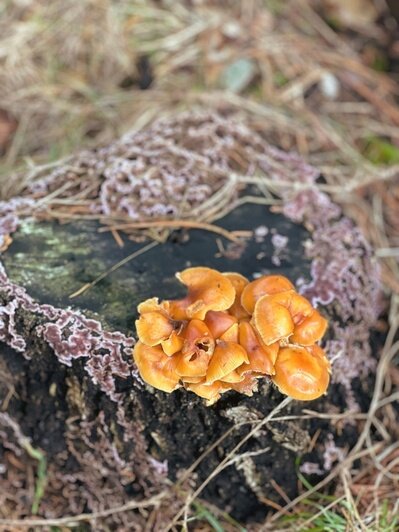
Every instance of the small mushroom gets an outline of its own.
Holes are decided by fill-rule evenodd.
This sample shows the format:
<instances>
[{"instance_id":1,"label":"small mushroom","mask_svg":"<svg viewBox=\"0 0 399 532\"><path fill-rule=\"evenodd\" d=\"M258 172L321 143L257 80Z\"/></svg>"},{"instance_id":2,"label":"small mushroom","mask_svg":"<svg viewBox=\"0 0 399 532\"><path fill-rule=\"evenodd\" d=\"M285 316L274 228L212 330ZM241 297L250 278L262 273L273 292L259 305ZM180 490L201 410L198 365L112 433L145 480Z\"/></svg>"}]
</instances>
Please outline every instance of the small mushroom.
<instances>
[{"instance_id":1,"label":"small mushroom","mask_svg":"<svg viewBox=\"0 0 399 532\"><path fill-rule=\"evenodd\" d=\"M184 383L184 385L194 383L194 384L203 383L205 382L205 378L203 376L197 377L199 376L188 377L190 376L185 376L184 379L183 385Z\"/></svg>"},{"instance_id":2,"label":"small mushroom","mask_svg":"<svg viewBox=\"0 0 399 532\"><path fill-rule=\"evenodd\" d=\"M254 311L252 322L254 327L264 344L268 346L278 341L286 341L294 330L294 323L290 312L286 304L287 300L286 293L270 295L266 295L257 300Z\"/></svg>"},{"instance_id":3,"label":"small mushroom","mask_svg":"<svg viewBox=\"0 0 399 532\"><path fill-rule=\"evenodd\" d=\"M326 331L328 324L327 320L317 311L313 310L312 314L303 319L299 324L295 326L293 335L290 340L294 343L305 346L309 346L320 340L322 338Z\"/></svg>"},{"instance_id":4,"label":"small mushroom","mask_svg":"<svg viewBox=\"0 0 399 532\"><path fill-rule=\"evenodd\" d=\"M237 369L238 374L245 374L249 372L257 372L268 375L272 375L275 373L274 366L279 348L279 346L277 342L269 346L263 346L251 324L247 322L241 322L239 325L239 343L244 348L248 355L249 363L244 364Z\"/></svg>"},{"instance_id":5,"label":"small mushroom","mask_svg":"<svg viewBox=\"0 0 399 532\"><path fill-rule=\"evenodd\" d=\"M217 381L211 384L197 383L190 383L186 385L186 388L201 397L207 400L206 405L210 406L216 402L220 398L220 394L227 390L228 388L220 382Z\"/></svg>"},{"instance_id":6,"label":"small mushroom","mask_svg":"<svg viewBox=\"0 0 399 532\"><path fill-rule=\"evenodd\" d=\"M239 327L238 323L234 323L230 328L221 335L219 339L220 341L238 343Z\"/></svg>"},{"instance_id":7,"label":"small mushroom","mask_svg":"<svg viewBox=\"0 0 399 532\"><path fill-rule=\"evenodd\" d=\"M170 314L173 319L181 320L194 318L203 320L209 310L218 311L222 311L231 307L235 299L235 290L230 280L218 271L204 267L193 267L176 274L179 281L188 287L188 293L186 297L180 300L170 301Z\"/></svg>"},{"instance_id":8,"label":"small mushroom","mask_svg":"<svg viewBox=\"0 0 399 532\"><path fill-rule=\"evenodd\" d=\"M203 353L210 357L213 354L215 346L215 342L207 325L203 321L196 319L192 319L188 324L182 335L184 339L182 350L183 354L199 354Z\"/></svg>"},{"instance_id":9,"label":"small mushroom","mask_svg":"<svg viewBox=\"0 0 399 532\"><path fill-rule=\"evenodd\" d=\"M237 370L233 370L233 371L226 375L221 379L221 382L232 384L230 383L238 383L243 381L245 377L244 375L239 374Z\"/></svg>"},{"instance_id":10,"label":"small mushroom","mask_svg":"<svg viewBox=\"0 0 399 532\"><path fill-rule=\"evenodd\" d=\"M253 392L257 391L258 387L258 378L262 377L264 376L260 374L253 373L245 375L243 380L237 383L233 383L230 385L231 389L248 396L252 396Z\"/></svg>"},{"instance_id":11,"label":"small mushroom","mask_svg":"<svg viewBox=\"0 0 399 532\"><path fill-rule=\"evenodd\" d=\"M206 374L210 360L210 356L203 352L179 353L174 356L177 362L176 367L176 373L185 381L187 377L199 377L203 378Z\"/></svg>"},{"instance_id":12,"label":"small mushroom","mask_svg":"<svg viewBox=\"0 0 399 532\"><path fill-rule=\"evenodd\" d=\"M263 342L267 345L279 341L286 343L288 338L294 333L295 324L300 323L315 311L308 300L293 290L288 290L279 293L263 296L256 302L253 317L253 323Z\"/></svg>"},{"instance_id":13,"label":"small mushroom","mask_svg":"<svg viewBox=\"0 0 399 532\"><path fill-rule=\"evenodd\" d=\"M139 341L135 345L133 352L134 360L141 376L145 382L156 388L169 393L180 387L179 382L180 378L176 371L176 367L177 361L175 357L167 357L160 346L148 346Z\"/></svg>"},{"instance_id":14,"label":"small mushroom","mask_svg":"<svg viewBox=\"0 0 399 532\"><path fill-rule=\"evenodd\" d=\"M178 333L175 329L166 340L161 341L161 345L163 350L166 355L171 356L180 351L184 344L184 338L178 334Z\"/></svg>"},{"instance_id":15,"label":"small mushroom","mask_svg":"<svg viewBox=\"0 0 399 532\"><path fill-rule=\"evenodd\" d=\"M263 276L245 286L242 292L241 299L241 303L244 308L249 314L253 314L256 302L263 296L270 295L290 290L294 290L294 286L286 277L279 275L271 275L269 276Z\"/></svg>"},{"instance_id":16,"label":"small mushroom","mask_svg":"<svg viewBox=\"0 0 399 532\"><path fill-rule=\"evenodd\" d=\"M158 345L163 341L169 338L174 330L174 324L169 318L160 312L156 311L151 311L143 314L140 317L135 323L138 336L140 341L149 346L154 346Z\"/></svg>"},{"instance_id":17,"label":"small mushroom","mask_svg":"<svg viewBox=\"0 0 399 532\"><path fill-rule=\"evenodd\" d=\"M241 303L241 296L244 289L249 283L248 279L242 275L238 273L230 272L223 273L232 283L236 293L235 300L232 306L228 310L229 313L234 316L239 320L249 318L249 314L244 308Z\"/></svg>"},{"instance_id":18,"label":"small mushroom","mask_svg":"<svg viewBox=\"0 0 399 532\"><path fill-rule=\"evenodd\" d=\"M211 384L218 380L222 380L226 376L243 364L249 362L247 354L244 348L237 343L220 341L217 344L209 365L206 377L206 384Z\"/></svg>"},{"instance_id":19,"label":"small mushroom","mask_svg":"<svg viewBox=\"0 0 399 532\"><path fill-rule=\"evenodd\" d=\"M146 300L140 303L137 308L139 314L143 314L149 312L163 312L167 317L168 313L168 308L169 304L168 301L163 301L159 304L159 298L154 297Z\"/></svg>"},{"instance_id":20,"label":"small mushroom","mask_svg":"<svg viewBox=\"0 0 399 532\"><path fill-rule=\"evenodd\" d=\"M310 302L304 297L297 293L298 292L292 291L294 292L285 292L284 294L285 298L282 297L283 294L280 295L285 302L281 304L285 304L289 310L295 325L299 324L305 319L310 316L315 311ZM275 296L278 297L278 295Z\"/></svg>"},{"instance_id":21,"label":"small mushroom","mask_svg":"<svg viewBox=\"0 0 399 532\"><path fill-rule=\"evenodd\" d=\"M304 401L313 400L319 397L326 392L329 382L330 365L322 349L318 346L312 346L307 348L299 346L288 346L280 349L275 366L276 374L272 376L272 380L277 386L281 392L295 399Z\"/></svg>"}]
</instances>

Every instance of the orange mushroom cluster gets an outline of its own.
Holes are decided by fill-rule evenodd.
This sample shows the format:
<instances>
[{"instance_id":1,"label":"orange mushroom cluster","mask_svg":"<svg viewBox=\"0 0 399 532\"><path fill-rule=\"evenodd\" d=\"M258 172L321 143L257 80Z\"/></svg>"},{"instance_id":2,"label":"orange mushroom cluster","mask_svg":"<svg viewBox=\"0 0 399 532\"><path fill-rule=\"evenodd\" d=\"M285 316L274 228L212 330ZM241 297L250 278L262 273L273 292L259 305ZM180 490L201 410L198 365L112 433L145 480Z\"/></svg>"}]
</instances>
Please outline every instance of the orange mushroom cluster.
<instances>
[{"instance_id":1,"label":"orange mushroom cluster","mask_svg":"<svg viewBox=\"0 0 399 532\"><path fill-rule=\"evenodd\" d=\"M232 389L250 396L256 388L258 378L269 376L282 393L300 400L311 400L320 396L326 391L329 381L330 365L323 350L317 344L326 331L327 321L306 299L296 292L294 287L288 279L279 275L264 276L252 282L237 273L222 273L206 267L193 267L176 274L177 279L187 287L187 295L183 299L160 301L156 298L149 299L138 305L139 319L135 322L139 340L135 346L133 355L140 374L146 383L166 392L171 392L182 386L207 400L208 406L217 401L222 393Z\"/></svg>"}]
</instances>

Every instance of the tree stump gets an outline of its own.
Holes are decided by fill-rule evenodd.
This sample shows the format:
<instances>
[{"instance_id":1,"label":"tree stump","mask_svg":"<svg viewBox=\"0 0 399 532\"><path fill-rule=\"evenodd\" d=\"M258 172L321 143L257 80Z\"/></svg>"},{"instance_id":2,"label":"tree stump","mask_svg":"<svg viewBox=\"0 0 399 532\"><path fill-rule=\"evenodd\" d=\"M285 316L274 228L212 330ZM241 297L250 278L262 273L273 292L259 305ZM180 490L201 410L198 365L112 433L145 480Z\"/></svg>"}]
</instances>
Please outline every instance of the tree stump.
<instances>
[{"instance_id":1,"label":"tree stump","mask_svg":"<svg viewBox=\"0 0 399 532\"><path fill-rule=\"evenodd\" d=\"M0 435L0 517L5 518L53 519L68 517L64 524L75 522L73 517L85 512L92 515L79 518L97 530L116 528L120 530L166 530L192 493L205 482L198 497L244 524L263 521L267 513L298 494L298 470L308 474L311 481L318 479L357 442L357 426L345 415L335 421L302 414L305 407L328 415L366 409L371 395L373 356L364 354L364 367L357 367L365 345L370 346L370 330L376 315L377 287L370 275L374 268L371 251L358 231L314 185L283 199L279 214L266 205L240 205L216 223L227 230L251 230L254 235L235 244L207 230L175 230L168 238L125 264L83 293L71 299L70 295L148 243L137 243L122 235L124 246L120 248L110 231L100 232L96 221L75 221L67 224L30 218L21 220L10 247L2 255L4 269L0 270ZM267 417L285 399L267 379L261 380L259 392L249 397L230 391L209 408L196 395L180 389L169 395L145 385L138 375L131 356L135 335L136 304L149 297L179 298L184 292L173 275L188 266L208 266L221 271L236 271L252 279L255 274L281 273L291 279L306 296L314 299L322 313L332 319L325 348L330 357L340 354L327 395L310 403L292 401L267 422ZM242 441L238 453L229 454ZM221 462L225 467L213 474ZM259 425L251 438L248 434Z\"/></svg>"}]
</instances>

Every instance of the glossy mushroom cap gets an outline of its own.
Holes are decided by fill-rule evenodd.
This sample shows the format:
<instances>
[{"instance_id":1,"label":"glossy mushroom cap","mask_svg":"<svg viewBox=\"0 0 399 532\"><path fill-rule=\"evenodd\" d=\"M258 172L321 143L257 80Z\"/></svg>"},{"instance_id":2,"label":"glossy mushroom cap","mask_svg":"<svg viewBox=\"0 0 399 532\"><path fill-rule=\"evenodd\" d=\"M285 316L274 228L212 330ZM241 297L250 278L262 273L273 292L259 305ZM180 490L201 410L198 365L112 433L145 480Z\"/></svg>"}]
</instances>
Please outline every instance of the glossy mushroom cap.
<instances>
[{"instance_id":1,"label":"glossy mushroom cap","mask_svg":"<svg viewBox=\"0 0 399 532\"><path fill-rule=\"evenodd\" d=\"M171 356L179 352L182 348L184 344L184 339L178 333L175 329L166 340L161 341L161 345L164 352L167 356Z\"/></svg>"},{"instance_id":2,"label":"glossy mushroom cap","mask_svg":"<svg viewBox=\"0 0 399 532\"><path fill-rule=\"evenodd\" d=\"M309 346L320 340L324 335L328 326L327 321L318 311L314 310L311 314L303 319L299 324L295 326L291 341L304 346Z\"/></svg>"},{"instance_id":3,"label":"glossy mushroom cap","mask_svg":"<svg viewBox=\"0 0 399 532\"><path fill-rule=\"evenodd\" d=\"M224 274L231 282L235 290L236 294L234 302L232 306L228 310L229 314L236 317L238 320L245 319L250 317L250 315L241 304L241 299L242 293L244 289L249 283L247 278L238 273L230 272L225 272Z\"/></svg>"},{"instance_id":4,"label":"glossy mushroom cap","mask_svg":"<svg viewBox=\"0 0 399 532\"><path fill-rule=\"evenodd\" d=\"M220 341L217 345L214 353L209 365L206 377L206 383L211 384L218 380L222 380L233 371L244 363L248 363L249 361L247 354L244 348L237 343Z\"/></svg>"},{"instance_id":5,"label":"glossy mushroom cap","mask_svg":"<svg viewBox=\"0 0 399 532\"><path fill-rule=\"evenodd\" d=\"M262 296L255 304L253 318L253 322L263 342L268 345L277 341L281 341L286 342L295 331L296 325L301 323L315 312L309 301L305 298L297 293L293 290L289 290L275 294Z\"/></svg>"},{"instance_id":6,"label":"glossy mushroom cap","mask_svg":"<svg viewBox=\"0 0 399 532\"><path fill-rule=\"evenodd\" d=\"M144 381L158 389L170 393L179 387L179 382L180 378L176 371L177 360L173 357L167 357L160 346L150 347L138 341L134 348L133 353L134 360L138 368L140 374Z\"/></svg>"},{"instance_id":7,"label":"glossy mushroom cap","mask_svg":"<svg viewBox=\"0 0 399 532\"><path fill-rule=\"evenodd\" d=\"M231 315L227 312L215 311L208 311L204 321L211 333L214 338L219 338L224 333L233 325L237 322L237 318Z\"/></svg>"},{"instance_id":8,"label":"glossy mushroom cap","mask_svg":"<svg viewBox=\"0 0 399 532\"><path fill-rule=\"evenodd\" d=\"M291 282L286 277L278 275L272 275L268 276L263 276L245 286L243 289L241 297L241 304L248 314L253 314L256 302L263 296L270 295L286 291L287 290L294 290L295 288Z\"/></svg>"},{"instance_id":9,"label":"glossy mushroom cap","mask_svg":"<svg viewBox=\"0 0 399 532\"><path fill-rule=\"evenodd\" d=\"M149 346L154 346L158 345L163 341L169 338L174 330L174 326L172 320L171 320L160 312L154 311L143 313L135 323L138 336L140 341Z\"/></svg>"},{"instance_id":10,"label":"glossy mushroom cap","mask_svg":"<svg viewBox=\"0 0 399 532\"><path fill-rule=\"evenodd\" d=\"M146 300L140 303L137 308L139 314L143 314L149 312L161 312L168 316L168 302L163 300L160 304L158 297L154 297Z\"/></svg>"},{"instance_id":11,"label":"glossy mushroom cap","mask_svg":"<svg viewBox=\"0 0 399 532\"><path fill-rule=\"evenodd\" d=\"M181 320L194 318L203 320L206 314L209 310L218 311L223 311L229 308L234 303L235 297L235 290L230 280L220 272L206 267L193 267L176 274L177 279L188 287L188 294L184 299L170 302L170 314L173 319Z\"/></svg>"},{"instance_id":12,"label":"glossy mushroom cap","mask_svg":"<svg viewBox=\"0 0 399 532\"><path fill-rule=\"evenodd\" d=\"M254 310L252 322L255 328L264 344L269 345L282 340L287 340L294 330L294 322L288 307L291 292L283 292L283 293L271 295L266 295L257 300Z\"/></svg>"},{"instance_id":13,"label":"glossy mushroom cap","mask_svg":"<svg viewBox=\"0 0 399 532\"><path fill-rule=\"evenodd\" d=\"M308 348L297 346L291 346L280 349L276 362L275 369L275 375L271 378L281 392L297 400L307 401L316 399L326 392L329 382L330 365L321 347L315 346Z\"/></svg>"},{"instance_id":14,"label":"glossy mushroom cap","mask_svg":"<svg viewBox=\"0 0 399 532\"><path fill-rule=\"evenodd\" d=\"M238 370L239 373L244 374L250 372L257 372L266 375L272 375L275 373L274 366L279 348L278 344L276 343L269 346L263 346L254 329L249 322L241 322L239 325L239 343L246 351L248 356L249 362L248 364L243 364Z\"/></svg>"}]
</instances>

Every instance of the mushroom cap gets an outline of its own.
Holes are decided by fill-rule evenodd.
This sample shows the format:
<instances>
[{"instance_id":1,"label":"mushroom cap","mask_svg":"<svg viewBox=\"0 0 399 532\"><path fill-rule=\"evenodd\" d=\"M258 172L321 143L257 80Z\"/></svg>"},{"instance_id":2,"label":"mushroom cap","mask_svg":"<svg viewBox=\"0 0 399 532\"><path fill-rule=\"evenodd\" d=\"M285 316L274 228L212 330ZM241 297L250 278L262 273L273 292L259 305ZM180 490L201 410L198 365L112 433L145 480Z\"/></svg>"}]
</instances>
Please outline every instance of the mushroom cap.
<instances>
[{"instance_id":1,"label":"mushroom cap","mask_svg":"<svg viewBox=\"0 0 399 532\"><path fill-rule=\"evenodd\" d=\"M214 353L210 361L206 377L206 384L211 384L218 380L222 380L226 376L245 362L248 363L248 357L244 348L236 343L219 341L216 346Z\"/></svg>"},{"instance_id":2,"label":"mushroom cap","mask_svg":"<svg viewBox=\"0 0 399 532\"><path fill-rule=\"evenodd\" d=\"M183 385L184 383L184 385L194 383L194 384L203 383L205 382L205 378L203 376L199 377L194 377L185 376L184 379Z\"/></svg>"},{"instance_id":3,"label":"mushroom cap","mask_svg":"<svg viewBox=\"0 0 399 532\"><path fill-rule=\"evenodd\" d=\"M176 362L176 372L184 381L186 377L199 377L203 378L206 374L210 360L210 356L204 352L191 352L185 354L181 352L175 355Z\"/></svg>"},{"instance_id":4,"label":"mushroom cap","mask_svg":"<svg viewBox=\"0 0 399 532\"><path fill-rule=\"evenodd\" d=\"M285 340L294 332L294 322L286 303L289 302L291 294L287 292L282 293L262 296L256 303L253 315L252 323L256 331L265 345L267 346L281 340Z\"/></svg>"},{"instance_id":5,"label":"mushroom cap","mask_svg":"<svg viewBox=\"0 0 399 532\"><path fill-rule=\"evenodd\" d=\"M224 385L219 381L210 384L200 383L190 383L186 385L186 389L190 390L199 396L207 400L207 407L213 404L220 398L220 394L227 390L226 385Z\"/></svg>"},{"instance_id":6,"label":"mushroom cap","mask_svg":"<svg viewBox=\"0 0 399 532\"><path fill-rule=\"evenodd\" d=\"M184 338L181 336L174 330L169 337L165 340L161 341L161 345L164 352L167 356L171 356L180 351L184 344Z\"/></svg>"},{"instance_id":7,"label":"mushroom cap","mask_svg":"<svg viewBox=\"0 0 399 532\"><path fill-rule=\"evenodd\" d=\"M168 301L163 301L159 304L159 298L154 297L146 300L140 303L137 308L139 314L143 314L149 312L154 312L156 311L164 313L166 315L168 315Z\"/></svg>"},{"instance_id":8,"label":"mushroom cap","mask_svg":"<svg viewBox=\"0 0 399 532\"><path fill-rule=\"evenodd\" d=\"M193 267L176 274L176 276L180 282L187 286L188 290L187 296L183 300L170 301L170 310L171 316L175 319L191 319L195 318L203 320L206 314L209 310L222 311L231 307L235 299L235 290L230 280L220 272L206 267Z\"/></svg>"},{"instance_id":9,"label":"mushroom cap","mask_svg":"<svg viewBox=\"0 0 399 532\"><path fill-rule=\"evenodd\" d=\"M292 292L286 292L283 294L278 294L275 296L276 298L280 297L283 305L287 305L295 325L301 323L305 319L311 315L315 310L307 299L294 291ZM286 295L286 299L282 297Z\"/></svg>"},{"instance_id":10,"label":"mushroom cap","mask_svg":"<svg viewBox=\"0 0 399 532\"><path fill-rule=\"evenodd\" d=\"M252 373L244 376L244 378L241 382L235 383L230 384L231 389L244 394L248 396L252 396L254 391L257 391L258 387L258 378L262 376L262 375Z\"/></svg>"},{"instance_id":11,"label":"mushroom cap","mask_svg":"<svg viewBox=\"0 0 399 532\"><path fill-rule=\"evenodd\" d=\"M256 302L263 296L270 295L286 291L295 289L294 285L285 277L280 275L271 275L267 276L263 276L245 286L241 295L241 303L243 307L249 314L253 314Z\"/></svg>"},{"instance_id":12,"label":"mushroom cap","mask_svg":"<svg viewBox=\"0 0 399 532\"><path fill-rule=\"evenodd\" d=\"M241 274L233 272L227 272L223 273L231 282L236 292L235 300L232 306L228 310L230 314L234 316L239 320L244 319L249 317L248 312L244 308L241 303L241 296L244 289L249 283L249 280Z\"/></svg>"},{"instance_id":13,"label":"mushroom cap","mask_svg":"<svg viewBox=\"0 0 399 532\"><path fill-rule=\"evenodd\" d=\"M221 379L221 382L230 384L233 383L238 383L243 381L245 377L244 375L239 374L237 370L233 370L233 371L226 375Z\"/></svg>"},{"instance_id":14,"label":"mushroom cap","mask_svg":"<svg viewBox=\"0 0 399 532\"><path fill-rule=\"evenodd\" d=\"M182 350L183 354L191 354L198 353L196 354L204 353L209 356L213 354L215 346L215 342L207 325L203 321L196 319L192 319L188 324L182 335L184 339Z\"/></svg>"},{"instance_id":15,"label":"mushroom cap","mask_svg":"<svg viewBox=\"0 0 399 532\"><path fill-rule=\"evenodd\" d=\"M263 296L256 302L253 317L253 322L263 342L267 345L279 340L286 340L294 331L295 325L302 322L315 311L308 300L293 290L288 290L279 293Z\"/></svg>"},{"instance_id":16,"label":"mushroom cap","mask_svg":"<svg viewBox=\"0 0 399 532\"><path fill-rule=\"evenodd\" d=\"M175 357L167 357L160 346L148 346L138 341L133 350L133 357L141 376L146 383L156 388L169 393L179 387L179 382L180 378L176 371L176 367L177 361Z\"/></svg>"},{"instance_id":17,"label":"mushroom cap","mask_svg":"<svg viewBox=\"0 0 399 532\"><path fill-rule=\"evenodd\" d=\"M269 346L263 346L258 338L254 329L249 322L241 322L239 325L239 342L248 354L249 364L244 364L237 369L237 373L244 374L253 371L268 375L272 375L275 373L274 364L277 357L279 346L277 342Z\"/></svg>"},{"instance_id":18,"label":"mushroom cap","mask_svg":"<svg viewBox=\"0 0 399 532\"><path fill-rule=\"evenodd\" d=\"M154 346L158 345L163 341L169 338L174 330L174 326L172 321L162 313L157 311L151 311L143 314L140 317L135 323L138 336L141 342L149 346Z\"/></svg>"},{"instance_id":19,"label":"mushroom cap","mask_svg":"<svg viewBox=\"0 0 399 532\"><path fill-rule=\"evenodd\" d=\"M275 366L276 374L272 376L272 380L277 386L281 392L295 399L304 401L313 400L319 397L326 392L329 382L329 363L322 349L318 346L312 346L312 348L307 348L299 346L291 346L280 349Z\"/></svg>"},{"instance_id":20,"label":"mushroom cap","mask_svg":"<svg viewBox=\"0 0 399 532\"><path fill-rule=\"evenodd\" d=\"M239 343L238 340L239 331L239 327L238 323L234 323L231 327L222 334L219 339L222 341L227 342Z\"/></svg>"},{"instance_id":21,"label":"mushroom cap","mask_svg":"<svg viewBox=\"0 0 399 532\"><path fill-rule=\"evenodd\" d=\"M299 324L295 326L293 336L289 339L294 343L305 346L309 346L320 340L325 333L328 326L328 322L318 311L314 310L311 314L302 320Z\"/></svg>"},{"instance_id":22,"label":"mushroom cap","mask_svg":"<svg viewBox=\"0 0 399 532\"><path fill-rule=\"evenodd\" d=\"M205 323L209 329L214 339L220 338L233 324L237 323L237 318L233 316L226 312L220 311L208 311L205 317Z\"/></svg>"},{"instance_id":23,"label":"mushroom cap","mask_svg":"<svg viewBox=\"0 0 399 532\"><path fill-rule=\"evenodd\" d=\"M308 351L315 357L319 359L321 364L326 367L327 371L331 374L331 364L326 355L324 350L318 345L314 345L306 347L307 351Z\"/></svg>"}]
</instances>

